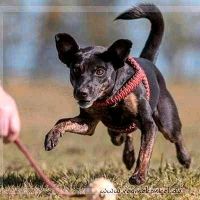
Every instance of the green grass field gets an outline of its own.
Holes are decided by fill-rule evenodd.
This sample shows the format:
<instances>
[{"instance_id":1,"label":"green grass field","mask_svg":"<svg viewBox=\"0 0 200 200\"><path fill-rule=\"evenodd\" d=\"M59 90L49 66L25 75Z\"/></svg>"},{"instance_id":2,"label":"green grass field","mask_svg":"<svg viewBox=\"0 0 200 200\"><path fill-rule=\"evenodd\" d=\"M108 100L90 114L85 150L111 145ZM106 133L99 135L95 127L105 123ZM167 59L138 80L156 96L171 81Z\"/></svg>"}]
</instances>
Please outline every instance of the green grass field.
<instances>
[{"instance_id":1,"label":"green grass field","mask_svg":"<svg viewBox=\"0 0 200 200\"><path fill-rule=\"evenodd\" d=\"M176 160L174 145L168 141L160 134L158 134L151 161L147 182L141 186L132 186L128 184L128 179L133 171L127 171L124 166L121 159L123 146L117 147L112 145L105 127L101 124L99 124L93 137L76 135L68 133L61 139L59 145L53 150L49 152L45 152L43 146L44 136L57 120L64 117L70 117L78 114L78 108L72 96L72 91L71 87L64 86L59 83L51 81L34 81L18 79L9 79L9 83L5 81L5 87L16 100L19 107L22 123L22 127L21 138L45 172L62 187L74 191L81 191L89 182L98 177L105 177L111 180L122 193L117 198L121 200L136 199L186 199L190 200L195 199L200 199L200 98L200 84L195 83L174 84L168 85L177 103L182 121L183 125L183 132L186 144L192 156L192 167L188 170L183 169ZM0 196L0 199L59 199L59 197L45 187L41 181L32 170L23 156L17 149L13 143L8 145L1 145L3 155L1 177L3 185ZM135 131L134 143L137 154L140 142L140 133ZM167 190L162 193L155 193L159 189ZM147 189L155 192L144 192L148 190Z\"/></svg>"}]
</instances>

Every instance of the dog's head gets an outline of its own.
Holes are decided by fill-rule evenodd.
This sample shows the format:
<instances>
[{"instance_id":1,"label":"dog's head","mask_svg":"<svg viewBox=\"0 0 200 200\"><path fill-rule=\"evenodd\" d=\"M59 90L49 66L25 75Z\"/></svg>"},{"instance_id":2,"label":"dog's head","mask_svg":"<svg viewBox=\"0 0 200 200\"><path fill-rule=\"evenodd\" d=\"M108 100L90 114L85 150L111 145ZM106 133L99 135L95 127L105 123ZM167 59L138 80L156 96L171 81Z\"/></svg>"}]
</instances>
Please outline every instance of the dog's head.
<instances>
[{"instance_id":1,"label":"dog's head","mask_svg":"<svg viewBox=\"0 0 200 200\"><path fill-rule=\"evenodd\" d=\"M78 102L79 106L83 108L87 108L91 106L96 99L101 99L107 96L112 90L114 86L116 77L116 71L120 68L124 66L124 63L130 52L132 46L132 42L128 40L122 39L116 41L108 48L97 46L92 47L80 48L75 40L69 35L65 33L60 33L55 36L56 45L58 53L59 59L70 68L70 80L72 85L74 89L74 97Z\"/></svg>"}]
</instances>

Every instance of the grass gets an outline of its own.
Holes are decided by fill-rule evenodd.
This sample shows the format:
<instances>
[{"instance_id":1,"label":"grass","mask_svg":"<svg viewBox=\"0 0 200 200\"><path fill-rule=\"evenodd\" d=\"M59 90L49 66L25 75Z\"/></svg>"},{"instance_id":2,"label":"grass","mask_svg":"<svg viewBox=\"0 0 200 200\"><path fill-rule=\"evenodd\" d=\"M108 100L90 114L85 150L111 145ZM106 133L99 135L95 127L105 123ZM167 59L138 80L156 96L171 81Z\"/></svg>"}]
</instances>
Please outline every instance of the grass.
<instances>
[{"instance_id":1,"label":"grass","mask_svg":"<svg viewBox=\"0 0 200 200\"><path fill-rule=\"evenodd\" d=\"M78 114L78 108L72 96L72 92L71 88L49 80L43 81L34 81L11 78L5 84L6 89L15 97L19 107L22 123L22 128L21 137L24 142L37 160L44 171L61 187L74 191L80 191L90 182L98 177L105 177L111 180L121 192L118 199L123 200L134 198L135 199L189 199L187 200L199 199L200 195L200 150L199 146L200 136L200 106L199 102L200 98L200 85L193 83L186 83L177 85L173 84L169 85L170 90L175 98L179 109L183 125L183 132L185 141L193 159L191 168L188 170L183 169L176 160L174 145L165 140L160 133L157 138L153 153L147 182L141 186L133 186L129 185L128 180L132 172L126 170L121 160L123 146L119 147L113 146L111 143L105 127L101 124L98 125L95 135L91 137L70 134L66 134L62 139L57 147L52 152L45 152L43 146L44 137L47 132L58 119L64 117L70 117ZM2 188L0 196L0 199L59 199L59 197L43 185L42 181L37 177L23 156L11 143L10 145L0 145L3 150L3 159L1 175ZM134 145L137 153L139 149L140 137L139 131L134 134ZM164 193L156 193L158 189L167 191ZM154 190L155 193L150 192L144 192L148 190Z\"/></svg>"}]
</instances>

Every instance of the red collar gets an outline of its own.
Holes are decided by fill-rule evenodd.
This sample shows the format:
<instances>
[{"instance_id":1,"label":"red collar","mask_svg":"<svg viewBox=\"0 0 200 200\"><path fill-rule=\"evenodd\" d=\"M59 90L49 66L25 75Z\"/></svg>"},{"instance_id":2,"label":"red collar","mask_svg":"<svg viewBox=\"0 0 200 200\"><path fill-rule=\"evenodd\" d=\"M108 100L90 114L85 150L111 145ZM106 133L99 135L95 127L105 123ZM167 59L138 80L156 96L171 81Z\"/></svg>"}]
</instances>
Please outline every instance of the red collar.
<instances>
[{"instance_id":1,"label":"red collar","mask_svg":"<svg viewBox=\"0 0 200 200\"><path fill-rule=\"evenodd\" d=\"M131 79L126 83L111 97L107 99L103 100L98 100L94 102L94 106L97 107L101 107L112 106L116 104L122 100L126 97L137 88L140 83L142 82L145 88L146 92L146 97L149 101L150 97L150 90L148 81L145 73L137 61L132 57L128 57L126 62L131 66L133 67L136 72L135 73Z\"/></svg>"}]
</instances>

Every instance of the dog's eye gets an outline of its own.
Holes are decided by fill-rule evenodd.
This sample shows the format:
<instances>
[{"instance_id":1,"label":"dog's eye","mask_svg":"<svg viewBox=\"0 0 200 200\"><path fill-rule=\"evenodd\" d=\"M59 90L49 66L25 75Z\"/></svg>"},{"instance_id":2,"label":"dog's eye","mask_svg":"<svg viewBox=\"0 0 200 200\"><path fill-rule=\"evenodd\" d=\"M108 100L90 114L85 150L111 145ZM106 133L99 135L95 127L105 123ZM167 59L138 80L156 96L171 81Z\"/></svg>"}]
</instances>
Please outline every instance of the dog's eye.
<instances>
[{"instance_id":1,"label":"dog's eye","mask_svg":"<svg viewBox=\"0 0 200 200\"><path fill-rule=\"evenodd\" d=\"M79 67L74 67L73 70L74 74L80 74L81 71Z\"/></svg>"},{"instance_id":2,"label":"dog's eye","mask_svg":"<svg viewBox=\"0 0 200 200\"><path fill-rule=\"evenodd\" d=\"M105 73L105 69L103 68L100 68L96 69L95 73L97 76L101 76Z\"/></svg>"}]
</instances>

